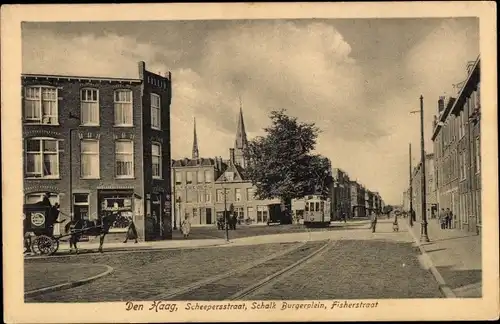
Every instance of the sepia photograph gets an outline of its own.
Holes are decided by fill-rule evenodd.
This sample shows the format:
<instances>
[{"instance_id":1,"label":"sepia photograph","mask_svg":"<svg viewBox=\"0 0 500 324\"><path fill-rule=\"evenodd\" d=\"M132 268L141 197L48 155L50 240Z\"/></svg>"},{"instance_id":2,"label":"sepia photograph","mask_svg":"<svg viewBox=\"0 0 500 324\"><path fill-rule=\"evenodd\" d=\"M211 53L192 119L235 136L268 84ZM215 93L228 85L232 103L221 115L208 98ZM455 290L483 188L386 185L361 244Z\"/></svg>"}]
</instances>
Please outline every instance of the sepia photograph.
<instances>
[{"instance_id":1,"label":"sepia photograph","mask_svg":"<svg viewBox=\"0 0 500 324\"><path fill-rule=\"evenodd\" d=\"M266 16L266 10L288 8L277 4L232 4L158 5L142 11L150 5L99 5L61 6L70 16L45 9L47 20L32 6L2 9L2 19L16 12L16 64L6 68L6 45L2 46L2 96L2 148L3 200L11 202L3 210L15 228L4 219L4 264L19 265L3 276L18 297L16 308L34 311L29 315L10 310L13 322L133 321L190 321L375 320L383 318L405 320L453 319L451 309L470 307L474 319L498 319L498 195L496 155L496 45L492 24L496 6L451 3L461 14L431 14L439 5L427 4L427 16L414 15L408 2L403 15L357 15L360 3L336 18L333 5L320 4L333 16L306 14L290 3L290 15ZM420 302L435 306L435 317L419 314ZM98 19L84 19L100 7L104 9ZM73 314L57 315L66 306ZM78 306L96 317L83 316ZM7 35L2 25L2 41Z\"/></svg>"}]
</instances>

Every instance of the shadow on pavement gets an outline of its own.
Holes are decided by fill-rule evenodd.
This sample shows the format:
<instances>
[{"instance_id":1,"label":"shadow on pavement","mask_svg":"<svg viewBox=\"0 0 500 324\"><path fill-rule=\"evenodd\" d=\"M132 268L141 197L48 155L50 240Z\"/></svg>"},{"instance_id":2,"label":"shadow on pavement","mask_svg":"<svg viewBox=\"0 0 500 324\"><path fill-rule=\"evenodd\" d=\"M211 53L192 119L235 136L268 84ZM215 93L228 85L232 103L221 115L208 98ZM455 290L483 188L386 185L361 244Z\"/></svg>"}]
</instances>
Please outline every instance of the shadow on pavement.
<instances>
[{"instance_id":1,"label":"shadow on pavement","mask_svg":"<svg viewBox=\"0 0 500 324\"><path fill-rule=\"evenodd\" d=\"M451 289L455 289L464 286L479 283L477 282L482 282L482 270L475 270L477 269L469 270L459 270L453 269L449 266L438 266L437 269L444 279L447 284Z\"/></svg>"}]
</instances>

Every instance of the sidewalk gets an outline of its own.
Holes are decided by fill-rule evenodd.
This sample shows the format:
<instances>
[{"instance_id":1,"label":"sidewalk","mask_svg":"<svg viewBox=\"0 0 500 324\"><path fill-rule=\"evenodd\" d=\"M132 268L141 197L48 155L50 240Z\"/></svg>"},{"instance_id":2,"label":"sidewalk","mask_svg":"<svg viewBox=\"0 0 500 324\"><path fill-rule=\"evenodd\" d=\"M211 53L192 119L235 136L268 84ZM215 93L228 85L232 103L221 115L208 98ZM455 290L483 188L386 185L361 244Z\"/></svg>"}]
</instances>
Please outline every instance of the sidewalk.
<instances>
[{"instance_id":1,"label":"sidewalk","mask_svg":"<svg viewBox=\"0 0 500 324\"><path fill-rule=\"evenodd\" d=\"M452 229L441 229L436 219L432 219L428 221L428 231L429 243L421 243L421 248L428 256L432 264L444 281L446 285L456 297L482 297L482 271L481 248L481 236L474 233ZM411 229L408 223L408 219L402 219L402 221L410 230L416 241L420 239L421 223L416 221Z\"/></svg>"}]
</instances>

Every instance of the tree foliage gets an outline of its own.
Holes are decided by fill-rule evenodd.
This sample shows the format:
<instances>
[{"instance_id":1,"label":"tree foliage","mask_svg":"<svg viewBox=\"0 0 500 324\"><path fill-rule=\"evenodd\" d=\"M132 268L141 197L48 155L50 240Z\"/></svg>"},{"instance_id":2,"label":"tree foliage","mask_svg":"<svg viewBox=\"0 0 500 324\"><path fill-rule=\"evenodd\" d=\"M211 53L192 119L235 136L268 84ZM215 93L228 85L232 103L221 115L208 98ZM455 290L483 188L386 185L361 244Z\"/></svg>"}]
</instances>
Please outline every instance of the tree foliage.
<instances>
[{"instance_id":1,"label":"tree foliage","mask_svg":"<svg viewBox=\"0 0 500 324\"><path fill-rule=\"evenodd\" d=\"M255 195L260 199L266 199L279 198L288 205L293 198L300 198L309 194L326 194L330 178L330 163L328 159L320 155L311 154L315 147L319 130L314 123L299 122L295 117L288 116L284 110L270 112L271 126L264 129L267 134L249 141L245 154L248 164L245 174L256 187Z\"/></svg>"}]
</instances>

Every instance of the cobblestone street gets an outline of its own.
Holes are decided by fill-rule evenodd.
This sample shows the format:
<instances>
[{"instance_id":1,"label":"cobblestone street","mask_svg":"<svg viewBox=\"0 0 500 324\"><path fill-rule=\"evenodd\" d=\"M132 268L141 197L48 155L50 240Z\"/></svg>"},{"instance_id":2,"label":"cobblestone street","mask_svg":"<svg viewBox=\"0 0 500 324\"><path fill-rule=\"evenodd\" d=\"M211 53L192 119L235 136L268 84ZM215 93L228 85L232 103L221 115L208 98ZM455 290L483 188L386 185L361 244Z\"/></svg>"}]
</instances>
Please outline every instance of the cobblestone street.
<instances>
[{"instance_id":1,"label":"cobblestone street","mask_svg":"<svg viewBox=\"0 0 500 324\"><path fill-rule=\"evenodd\" d=\"M46 266L50 265L71 267L71 263L104 264L114 268L113 273L83 286L52 292L27 298L27 302L76 302L147 300L154 299L170 291L190 285L196 286L167 299L183 300L224 299L280 270L290 266L322 246L330 239L333 243L323 254L295 268L256 290L246 299L314 299L337 298L432 298L441 296L436 282L431 273L425 270L419 262L418 251L412 244L411 237L407 231L391 232L391 220L380 220L376 233L371 233L366 224L364 228L321 232L309 237L309 242L255 244L193 249L170 249L151 251L112 252L101 254L87 254L36 259L28 259L24 262L29 273L25 275L27 287L44 276L43 272L31 272L37 266ZM248 268L214 280L209 280L246 264L250 264ZM285 234L269 236L277 240ZM205 284L195 284L208 279ZM280 252L282 256L271 256Z\"/></svg>"}]
</instances>

